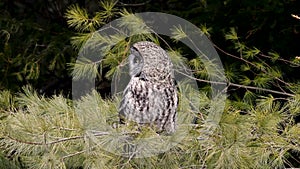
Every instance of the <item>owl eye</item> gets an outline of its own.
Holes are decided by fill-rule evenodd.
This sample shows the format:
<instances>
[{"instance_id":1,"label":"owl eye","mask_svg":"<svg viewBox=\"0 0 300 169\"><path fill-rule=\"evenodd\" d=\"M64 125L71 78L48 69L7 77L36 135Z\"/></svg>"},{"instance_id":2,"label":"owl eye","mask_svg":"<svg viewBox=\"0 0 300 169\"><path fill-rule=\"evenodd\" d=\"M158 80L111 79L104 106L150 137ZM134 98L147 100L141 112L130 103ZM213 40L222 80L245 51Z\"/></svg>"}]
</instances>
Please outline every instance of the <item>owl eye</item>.
<instances>
[{"instance_id":1,"label":"owl eye","mask_svg":"<svg viewBox=\"0 0 300 169\"><path fill-rule=\"evenodd\" d=\"M131 66L134 66L140 63L140 59L139 56L133 55L135 54L130 54L129 57L129 59Z\"/></svg>"},{"instance_id":2,"label":"owl eye","mask_svg":"<svg viewBox=\"0 0 300 169\"><path fill-rule=\"evenodd\" d=\"M140 61L139 57L135 56L133 60L133 63L136 64L140 63Z\"/></svg>"},{"instance_id":3,"label":"owl eye","mask_svg":"<svg viewBox=\"0 0 300 169\"><path fill-rule=\"evenodd\" d=\"M141 58L140 54L136 48L135 47L131 47L130 52L130 56L129 57L131 61L132 64L137 64L141 63Z\"/></svg>"}]
</instances>

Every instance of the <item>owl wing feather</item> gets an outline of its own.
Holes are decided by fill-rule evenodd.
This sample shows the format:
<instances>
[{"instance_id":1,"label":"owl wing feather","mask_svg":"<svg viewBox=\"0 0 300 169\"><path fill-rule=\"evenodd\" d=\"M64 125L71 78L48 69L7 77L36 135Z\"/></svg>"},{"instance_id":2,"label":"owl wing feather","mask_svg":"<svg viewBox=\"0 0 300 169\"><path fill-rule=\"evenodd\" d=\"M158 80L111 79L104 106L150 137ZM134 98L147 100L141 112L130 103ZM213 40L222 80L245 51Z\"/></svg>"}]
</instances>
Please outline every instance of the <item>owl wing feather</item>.
<instances>
[{"instance_id":1,"label":"owl wing feather","mask_svg":"<svg viewBox=\"0 0 300 169\"><path fill-rule=\"evenodd\" d=\"M176 110L178 102L176 88L173 86L163 87L158 84L153 83L143 80L138 77L133 77L130 81L123 93L123 97L119 111L120 122L124 124L128 121L133 121L141 125L149 124L151 126L155 126L157 132L167 131L165 132L170 133L175 132L176 124Z\"/></svg>"}]
</instances>

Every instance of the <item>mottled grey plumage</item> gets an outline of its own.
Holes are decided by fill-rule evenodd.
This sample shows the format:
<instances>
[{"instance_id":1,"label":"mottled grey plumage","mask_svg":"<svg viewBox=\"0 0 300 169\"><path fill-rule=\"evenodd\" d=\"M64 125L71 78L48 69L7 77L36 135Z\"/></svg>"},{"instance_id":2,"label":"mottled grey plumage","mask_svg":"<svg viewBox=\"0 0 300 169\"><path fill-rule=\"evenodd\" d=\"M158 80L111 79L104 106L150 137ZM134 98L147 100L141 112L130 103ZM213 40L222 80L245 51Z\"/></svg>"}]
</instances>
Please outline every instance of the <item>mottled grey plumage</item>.
<instances>
[{"instance_id":1,"label":"mottled grey plumage","mask_svg":"<svg viewBox=\"0 0 300 169\"><path fill-rule=\"evenodd\" d=\"M140 125L144 125L146 124L152 126L158 133L160 132L173 133L176 129L176 111L178 103L177 88L176 90L173 71L173 66L167 53L160 47L154 43L146 41L142 41L134 44L131 48L131 53L129 57L130 74L131 78L123 93L123 97L119 109L119 115L121 123L125 123L131 121L133 121Z\"/></svg>"}]
</instances>

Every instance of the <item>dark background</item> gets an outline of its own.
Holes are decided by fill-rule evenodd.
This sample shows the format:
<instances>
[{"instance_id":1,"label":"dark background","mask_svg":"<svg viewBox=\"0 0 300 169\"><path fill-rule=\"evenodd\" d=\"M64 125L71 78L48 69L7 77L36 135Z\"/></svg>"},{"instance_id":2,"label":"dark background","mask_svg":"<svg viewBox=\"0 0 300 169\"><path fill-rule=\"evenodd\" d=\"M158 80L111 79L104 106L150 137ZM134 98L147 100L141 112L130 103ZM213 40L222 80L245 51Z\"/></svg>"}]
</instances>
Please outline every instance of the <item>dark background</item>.
<instances>
[{"instance_id":1,"label":"dark background","mask_svg":"<svg viewBox=\"0 0 300 169\"><path fill-rule=\"evenodd\" d=\"M21 86L30 84L41 93L48 95L59 92L69 94L71 87L71 78L67 63L73 62L77 56L77 52L70 44L70 38L75 35L75 31L67 26L65 15L66 9L73 4L77 4L83 8L87 9L91 14L99 9L98 1L54 0L5 0L0 2L0 27L1 31L0 50L0 89L8 89L14 91L19 91ZM232 44L224 38L226 32L228 32L232 27L236 29L241 41L250 47L254 46L264 53L272 51L279 53L282 58L290 60L300 55L299 47L300 41L299 35L300 27L300 21L292 17L291 14L300 14L299 9L300 5L299 1L293 0L264 0L260 1L240 0L228 0L224 1L214 0L207 1L203 0L194 1L190 0L185 1L177 0L150 0L146 1L134 0L121 0L115 5L119 8L125 8L131 12L157 11L176 15L189 21L199 27L204 24L210 29L210 40L225 51L238 55ZM296 69L291 69L288 65L277 65L281 70L285 70L283 74L284 78L290 81L296 81L300 76ZM223 63L233 67L237 61L221 53L220 53ZM99 83L99 89L101 93L108 93L110 84L105 81ZM7 36L9 32L9 39Z\"/></svg>"}]
</instances>

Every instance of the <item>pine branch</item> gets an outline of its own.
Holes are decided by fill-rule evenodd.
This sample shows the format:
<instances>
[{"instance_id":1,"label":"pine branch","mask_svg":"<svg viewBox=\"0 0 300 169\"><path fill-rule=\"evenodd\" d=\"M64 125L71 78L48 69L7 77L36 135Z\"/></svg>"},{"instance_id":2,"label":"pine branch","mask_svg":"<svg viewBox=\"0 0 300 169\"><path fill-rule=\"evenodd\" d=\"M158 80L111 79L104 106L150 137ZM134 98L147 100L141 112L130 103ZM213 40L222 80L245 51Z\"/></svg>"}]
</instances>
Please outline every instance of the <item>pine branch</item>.
<instances>
[{"instance_id":1,"label":"pine branch","mask_svg":"<svg viewBox=\"0 0 300 169\"><path fill-rule=\"evenodd\" d=\"M237 84L229 82L225 82L213 81L202 79L196 78L179 71L174 70L176 71L176 72L181 74L191 79L201 82L209 83L212 84L227 85L226 89L227 88L231 86L236 87L237 87L241 88L254 90L263 91L271 93L283 95L291 97L293 97L296 95L294 94L283 92L278 91L264 88L257 87L244 85Z\"/></svg>"},{"instance_id":2,"label":"pine branch","mask_svg":"<svg viewBox=\"0 0 300 169\"><path fill-rule=\"evenodd\" d=\"M236 56L225 51L219 47L215 44L214 43L214 47L226 55L239 60L244 62L252 66L257 68L257 66L253 63L241 57ZM288 86L290 86L290 84L277 77L274 77L275 79L284 84ZM259 69L264 73L269 74L265 69ZM281 85L278 85L279 89L280 87L283 93L288 93L284 91L280 86ZM261 53L258 53L262 56L267 57L267 56ZM285 62L289 62L287 60L281 59ZM268 65L266 63L266 67L267 65L271 70L272 68ZM264 63L259 57L258 59L263 63ZM269 56L268 58L270 58ZM271 74L270 76L272 76Z\"/></svg>"},{"instance_id":3,"label":"pine branch","mask_svg":"<svg viewBox=\"0 0 300 169\"><path fill-rule=\"evenodd\" d=\"M63 142L65 142L73 140L83 139L86 137L84 136L76 136L64 138L58 139L54 141L49 142L45 141L39 142L34 142L26 141L11 137L10 135L5 136L12 140L20 143L32 145L51 145ZM95 131L93 135L93 136L98 137L107 135L111 135L111 133L109 132L105 132ZM141 132L135 131L131 131L129 132L123 132L119 134L121 135L138 134Z\"/></svg>"}]
</instances>

